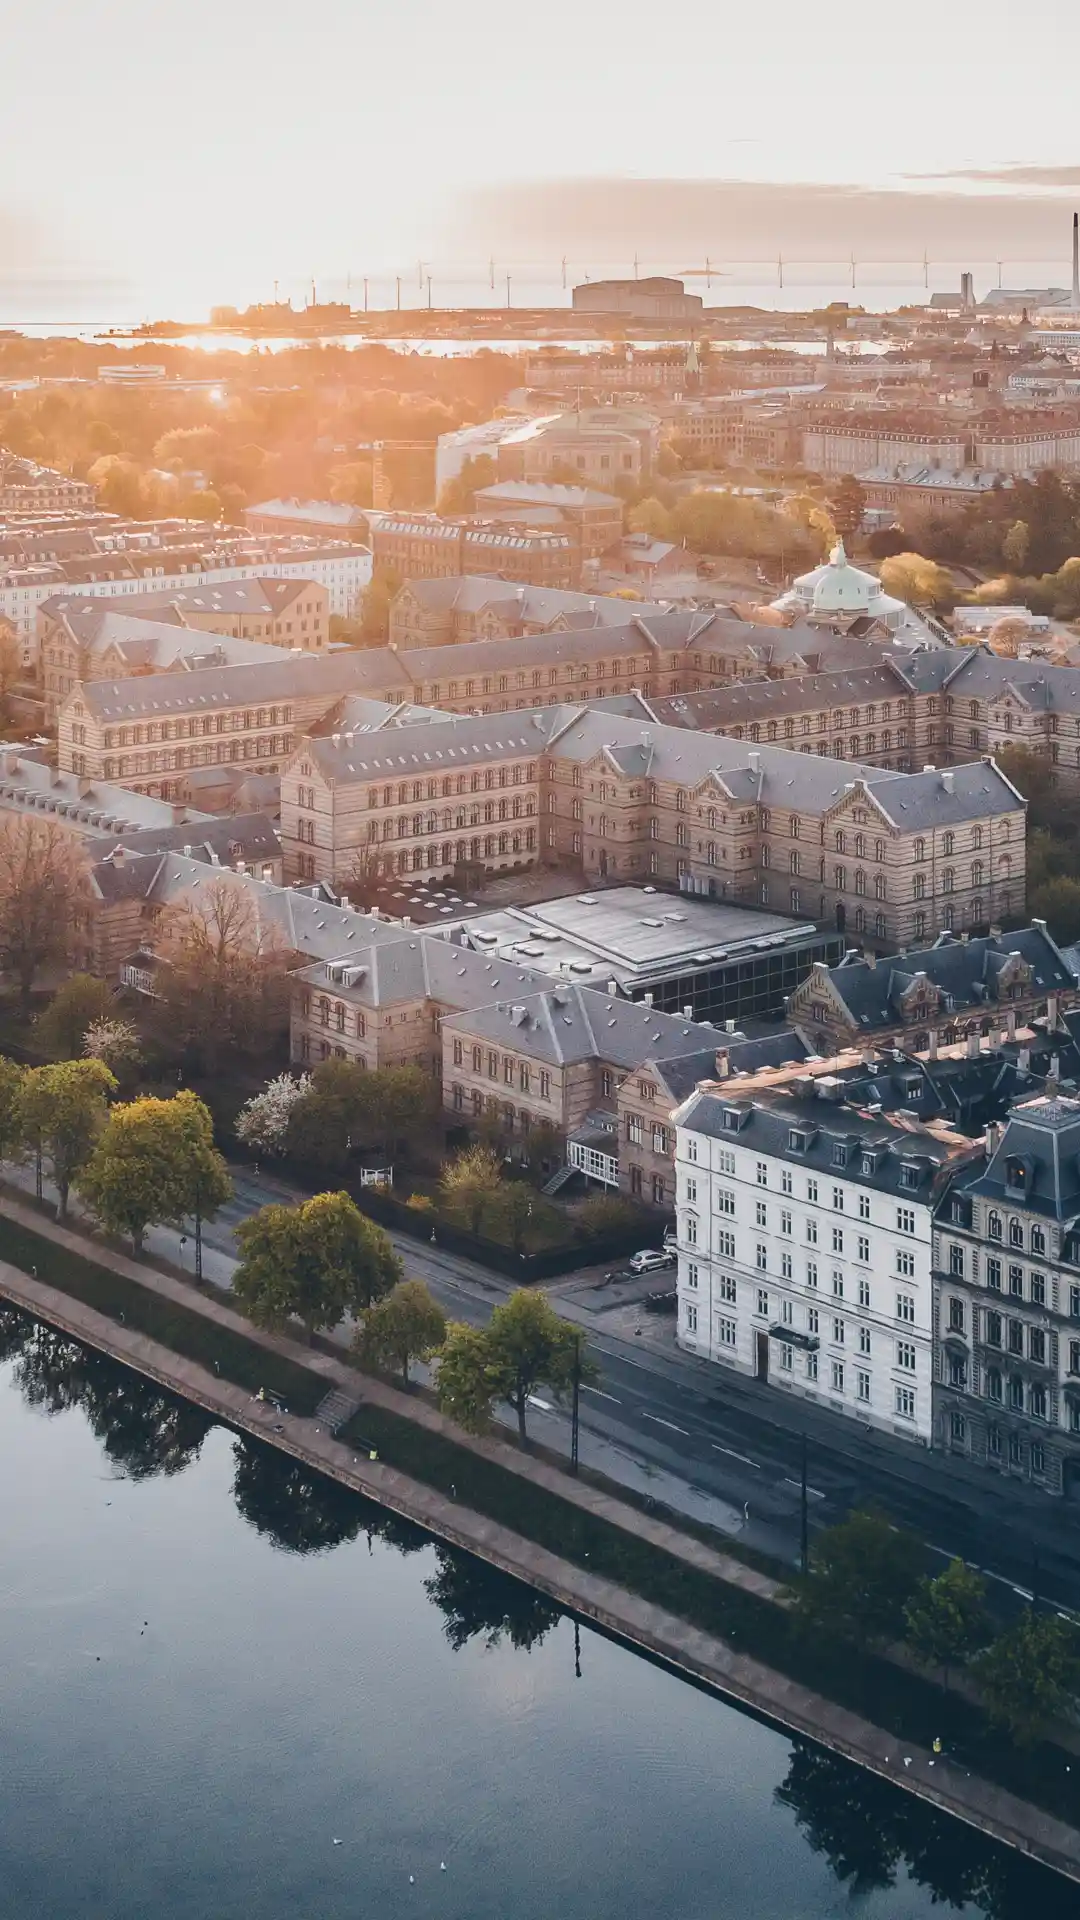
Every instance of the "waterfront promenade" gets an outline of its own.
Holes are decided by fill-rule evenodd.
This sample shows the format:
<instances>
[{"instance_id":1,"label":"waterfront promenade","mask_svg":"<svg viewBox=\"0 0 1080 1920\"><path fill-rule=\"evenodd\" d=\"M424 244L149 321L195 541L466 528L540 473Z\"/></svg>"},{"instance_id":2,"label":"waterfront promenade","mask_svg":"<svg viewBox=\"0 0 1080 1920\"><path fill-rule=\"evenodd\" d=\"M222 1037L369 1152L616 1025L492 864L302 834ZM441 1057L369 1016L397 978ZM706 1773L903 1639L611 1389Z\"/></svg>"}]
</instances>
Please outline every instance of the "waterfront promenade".
<instances>
[{"instance_id":1,"label":"waterfront promenade","mask_svg":"<svg viewBox=\"0 0 1080 1920\"><path fill-rule=\"evenodd\" d=\"M574 1564L338 1439L315 1417L282 1412L218 1375L1 1260L0 1296L184 1396L236 1429L247 1432L418 1524L440 1538L533 1585L581 1616L770 1718L785 1729L812 1738L969 1824L1080 1881L1080 1832L1016 1796L909 1742L905 1742L664 1609ZM781 1589L766 1575L498 1440L467 1437L424 1401L357 1372L331 1354L254 1330L234 1310L186 1285L76 1234L7 1199L0 1213L79 1255L97 1258L135 1282L314 1372L329 1392L343 1393L354 1404L386 1407L455 1441L729 1584L771 1601Z\"/></svg>"}]
</instances>

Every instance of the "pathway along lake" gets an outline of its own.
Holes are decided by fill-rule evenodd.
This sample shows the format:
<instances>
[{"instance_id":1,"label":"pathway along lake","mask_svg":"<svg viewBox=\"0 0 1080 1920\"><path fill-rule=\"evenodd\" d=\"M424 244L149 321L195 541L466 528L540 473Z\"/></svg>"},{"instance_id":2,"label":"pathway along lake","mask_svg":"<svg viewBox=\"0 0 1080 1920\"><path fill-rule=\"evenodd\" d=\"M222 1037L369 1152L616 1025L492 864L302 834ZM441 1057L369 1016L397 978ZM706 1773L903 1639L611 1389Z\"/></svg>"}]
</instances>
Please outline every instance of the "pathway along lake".
<instances>
[{"instance_id":1,"label":"pathway along lake","mask_svg":"<svg viewBox=\"0 0 1080 1920\"><path fill-rule=\"evenodd\" d=\"M1080 1891L818 1749L794 1742L590 1631L575 1625L538 1596L246 1439L48 1329L5 1309L0 1312L0 1832L4 1913L53 1920L423 1920L810 1920L848 1912L855 1893L862 1920L917 1920L946 1908L1001 1920L1076 1920Z\"/></svg>"}]
</instances>

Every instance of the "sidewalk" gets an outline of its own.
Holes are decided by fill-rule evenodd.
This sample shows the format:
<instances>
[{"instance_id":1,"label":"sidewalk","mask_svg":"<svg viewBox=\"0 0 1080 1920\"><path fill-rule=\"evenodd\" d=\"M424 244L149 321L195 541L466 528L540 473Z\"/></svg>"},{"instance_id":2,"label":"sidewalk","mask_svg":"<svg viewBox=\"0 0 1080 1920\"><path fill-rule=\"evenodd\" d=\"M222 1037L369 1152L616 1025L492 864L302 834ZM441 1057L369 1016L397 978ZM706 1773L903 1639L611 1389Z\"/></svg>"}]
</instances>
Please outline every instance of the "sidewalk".
<instances>
[{"instance_id":1,"label":"sidewalk","mask_svg":"<svg viewBox=\"0 0 1080 1920\"><path fill-rule=\"evenodd\" d=\"M1080 1880L1080 1832L1009 1793L885 1732L679 1618L538 1546L383 1464L353 1453L310 1419L277 1412L220 1378L1 1261L0 1292L15 1303L196 1402L218 1418L267 1442L515 1577L526 1580L562 1605L803 1736L813 1739L1072 1879ZM775 1583L590 1488L570 1485L542 1463L516 1458L497 1441L469 1441L454 1429L454 1439L543 1484L557 1483L557 1491L697 1565L771 1599ZM231 1310L121 1256L108 1254L109 1263L143 1285L157 1288L225 1325L245 1325ZM275 1336L250 1336L318 1372L329 1384L345 1378L355 1390L356 1375L334 1358ZM80 1253L89 1251L82 1239L6 1201L0 1210ZM365 1397L389 1405L406 1397L364 1378ZM408 1399L409 1416L443 1429L448 1425L436 1411Z\"/></svg>"}]
</instances>

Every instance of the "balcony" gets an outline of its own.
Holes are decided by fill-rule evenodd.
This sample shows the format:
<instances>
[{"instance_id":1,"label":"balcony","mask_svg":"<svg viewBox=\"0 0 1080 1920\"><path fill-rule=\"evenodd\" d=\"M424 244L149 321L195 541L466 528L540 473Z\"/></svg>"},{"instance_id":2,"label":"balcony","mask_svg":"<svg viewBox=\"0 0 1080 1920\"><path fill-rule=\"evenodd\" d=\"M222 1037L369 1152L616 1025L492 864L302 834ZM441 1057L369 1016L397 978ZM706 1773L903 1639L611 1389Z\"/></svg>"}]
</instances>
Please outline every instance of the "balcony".
<instances>
[{"instance_id":1,"label":"balcony","mask_svg":"<svg viewBox=\"0 0 1080 1920\"><path fill-rule=\"evenodd\" d=\"M586 1178L617 1190L619 1184L618 1136L616 1116L602 1113L595 1113L588 1116L584 1124L567 1137L567 1164L571 1168L582 1173Z\"/></svg>"}]
</instances>

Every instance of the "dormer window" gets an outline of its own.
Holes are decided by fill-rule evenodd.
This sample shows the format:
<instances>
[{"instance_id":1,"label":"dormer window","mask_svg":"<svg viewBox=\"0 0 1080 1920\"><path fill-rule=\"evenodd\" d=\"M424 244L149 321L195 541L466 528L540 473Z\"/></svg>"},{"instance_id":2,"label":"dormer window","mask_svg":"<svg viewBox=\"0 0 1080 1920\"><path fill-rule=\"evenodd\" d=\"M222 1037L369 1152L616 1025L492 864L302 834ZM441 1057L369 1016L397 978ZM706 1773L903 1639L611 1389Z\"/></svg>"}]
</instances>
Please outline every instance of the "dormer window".
<instances>
[{"instance_id":1,"label":"dormer window","mask_svg":"<svg viewBox=\"0 0 1080 1920\"><path fill-rule=\"evenodd\" d=\"M899 1170L899 1187L910 1190L917 1187L919 1180L919 1171L915 1166L909 1163L901 1163Z\"/></svg>"},{"instance_id":2,"label":"dormer window","mask_svg":"<svg viewBox=\"0 0 1080 1920\"><path fill-rule=\"evenodd\" d=\"M863 1151L861 1158L861 1172L865 1175L873 1175L877 1169L878 1156L876 1151Z\"/></svg>"},{"instance_id":3,"label":"dormer window","mask_svg":"<svg viewBox=\"0 0 1080 1920\"><path fill-rule=\"evenodd\" d=\"M845 1142L833 1142L831 1156L831 1166L843 1168L847 1166L848 1150Z\"/></svg>"},{"instance_id":4,"label":"dormer window","mask_svg":"<svg viewBox=\"0 0 1080 1920\"><path fill-rule=\"evenodd\" d=\"M1027 1191L1027 1169L1023 1162L1016 1158L1009 1158L1006 1162L1006 1186L1011 1190L1023 1193Z\"/></svg>"},{"instance_id":5,"label":"dormer window","mask_svg":"<svg viewBox=\"0 0 1080 1920\"><path fill-rule=\"evenodd\" d=\"M808 1142L807 1135L797 1130L789 1130L787 1138L788 1151L801 1154L806 1151Z\"/></svg>"},{"instance_id":6,"label":"dormer window","mask_svg":"<svg viewBox=\"0 0 1080 1920\"><path fill-rule=\"evenodd\" d=\"M738 1131L740 1116L738 1110L733 1108L724 1108L723 1113L723 1121L724 1129L730 1131Z\"/></svg>"}]
</instances>

